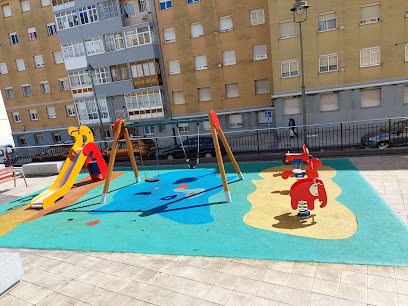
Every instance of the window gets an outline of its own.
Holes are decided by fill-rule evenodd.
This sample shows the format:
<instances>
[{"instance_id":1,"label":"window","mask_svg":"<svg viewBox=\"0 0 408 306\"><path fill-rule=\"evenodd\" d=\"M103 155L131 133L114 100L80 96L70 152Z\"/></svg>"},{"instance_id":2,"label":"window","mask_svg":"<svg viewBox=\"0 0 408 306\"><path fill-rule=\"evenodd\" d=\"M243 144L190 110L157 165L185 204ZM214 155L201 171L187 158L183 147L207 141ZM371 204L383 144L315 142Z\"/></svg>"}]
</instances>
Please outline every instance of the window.
<instances>
[{"instance_id":1,"label":"window","mask_svg":"<svg viewBox=\"0 0 408 306\"><path fill-rule=\"evenodd\" d=\"M49 23L48 25L47 23L47 28L48 36L52 36L57 34L55 23Z\"/></svg>"},{"instance_id":2,"label":"window","mask_svg":"<svg viewBox=\"0 0 408 306\"><path fill-rule=\"evenodd\" d=\"M404 103L407 104L408 104L408 86L404 86Z\"/></svg>"},{"instance_id":3,"label":"window","mask_svg":"<svg viewBox=\"0 0 408 306\"><path fill-rule=\"evenodd\" d=\"M4 89L5 91L6 98L9 99L15 98L13 90L11 87L6 88Z\"/></svg>"},{"instance_id":4,"label":"window","mask_svg":"<svg viewBox=\"0 0 408 306\"><path fill-rule=\"evenodd\" d=\"M38 116L36 110L29 110L30 120L34 121L38 120Z\"/></svg>"},{"instance_id":5,"label":"window","mask_svg":"<svg viewBox=\"0 0 408 306\"><path fill-rule=\"evenodd\" d=\"M261 94L265 94L270 93L270 88L269 79L262 79L260 80L255 80L255 94L257 95Z\"/></svg>"},{"instance_id":6,"label":"window","mask_svg":"<svg viewBox=\"0 0 408 306\"><path fill-rule=\"evenodd\" d=\"M174 105L178 105L185 104L184 92L182 91L173 91L173 97Z\"/></svg>"},{"instance_id":7,"label":"window","mask_svg":"<svg viewBox=\"0 0 408 306\"><path fill-rule=\"evenodd\" d=\"M62 79L59 79L59 83L60 89L61 91L65 91L70 89L68 79L66 78Z\"/></svg>"},{"instance_id":8,"label":"window","mask_svg":"<svg viewBox=\"0 0 408 306\"><path fill-rule=\"evenodd\" d=\"M91 5L86 7L78 9L79 17L82 25L86 24L93 23L98 21L98 17L96 7L95 5Z\"/></svg>"},{"instance_id":9,"label":"window","mask_svg":"<svg viewBox=\"0 0 408 306\"><path fill-rule=\"evenodd\" d=\"M337 27L336 16L336 12L332 12L330 13L320 14L318 17L318 32L322 32L326 31L335 30Z\"/></svg>"},{"instance_id":10,"label":"window","mask_svg":"<svg viewBox=\"0 0 408 306\"><path fill-rule=\"evenodd\" d=\"M98 107L94 98L89 99L75 101L77 112L78 110L78 118L81 124L86 122L90 123L93 122L97 122L99 118L98 113ZM99 106L101 112L102 120L109 119L109 115L106 100L106 98L98 98L98 102Z\"/></svg>"},{"instance_id":11,"label":"window","mask_svg":"<svg viewBox=\"0 0 408 306\"><path fill-rule=\"evenodd\" d=\"M19 43L18 40L17 34L15 31L14 33L10 33L9 36L11 45L14 45Z\"/></svg>"},{"instance_id":12,"label":"window","mask_svg":"<svg viewBox=\"0 0 408 306\"><path fill-rule=\"evenodd\" d=\"M25 96L31 96L32 94L31 88L30 85L26 84L28 85L21 85L24 97Z\"/></svg>"},{"instance_id":13,"label":"window","mask_svg":"<svg viewBox=\"0 0 408 306\"><path fill-rule=\"evenodd\" d=\"M160 10L163 10L168 9L172 7L171 0L159 0L160 6Z\"/></svg>"},{"instance_id":14,"label":"window","mask_svg":"<svg viewBox=\"0 0 408 306\"><path fill-rule=\"evenodd\" d=\"M129 119L132 120L147 118L164 117L164 112L162 98L163 92L159 90L153 91L148 91L136 93L125 95L125 100L128 112Z\"/></svg>"},{"instance_id":15,"label":"window","mask_svg":"<svg viewBox=\"0 0 408 306\"><path fill-rule=\"evenodd\" d=\"M12 16L12 14L9 4L4 5L2 6L3 16L5 18Z\"/></svg>"},{"instance_id":16,"label":"window","mask_svg":"<svg viewBox=\"0 0 408 306\"><path fill-rule=\"evenodd\" d=\"M266 23L265 22L264 10L262 9L256 9L258 10L254 10L250 11L250 25L253 26L258 25Z\"/></svg>"},{"instance_id":17,"label":"window","mask_svg":"<svg viewBox=\"0 0 408 306\"><path fill-rule=\"evenodd\" d=\"M72 116L76 116L75 108L74 105L66 105L66 108L67 116L72 117Z\"/></svg>"},{"instance_id":18,"label":"window","mask_svg":"<svg viewBox=\"0 0 408 306\"><path fill-rule=\"evenodd\" d=\"M233 25L232 16L226 16L224 17L220 17L219 20L219 31L221 32L232 31L233 29Z\"/></svg>"},{"instance_id":19,"label":"window","mask_svg":"<svg viewBox=\"0 0 408 306\"><path fill-rule=\"evenodd\" d=\"M0 64L0 74L7 74L8 72L7 66L5 62L1 63Z\"/></svg>"},{"instance_id":20,"label":"window","mask_svg":"<svg viewBox=\"0 0 408 306\"><path fill-rule=\"evenodd\" d=\"M335 94L325 94L320 96L320 110L321 112L332 111L337 111L339 108L339 100L338 93L333 93Z\"/></svg>"},{"instance_id":21,"label":"window","mask_svg":"<svg viewBox=\"0 0 408 306\"><path fill-rule=\"evenodd\" d=\"M127 64L122 64L120 65L111 66L110 69L112 77L112 81L115 82L125 80L131 79L130 78L129 72Z\"/></svg>"},{"instance_id":22,"label":"window","mask_svg":"<svg viewBox=\"0 0 408 306\"><path fill-rule=\"evenodd\" d=\"M235 65L236 63L236 57L235 50L230 50L232 51L227 51L223 52L223 65L226 66Z\"/></svg>"},{"instance_id":23,"label":"window","mask_svg":"<svg viewBox=\"0 0 408 306\"><path fill-rule=\"evenodd\" d=\"M234 115L230 115L229 118L230 128L238 128L243 127L243 123L242 116L241 114L236 114Z\"/></svg>"},{"instance_id":24,"label":"window","mask_svg":"<svg viewBox=\"0 0 408 306\"><path fill-rule=\"evenodd\" d=\"M374 3L376 4L372 4L361 6L360 11L360 25L375 23L380 21L381 12L381 8L380 3Z\"/></svg>"},{"instance_id":25,"label":"window","mask_svg":"<svg viewBox=\"0 0 408 306\"><path fill-rule=\"evenodd\" d=\"M151 43L151 40L149 27L144 27L140 28L126 31L125 32L126 43L127 47L132 47Z\"/></svg>"},{"instance_id":26,"label":"window","mask_svg":"<svg viewBox=\"0 0 408 306\"><path fill-rule=\"evenodd\" d=\"M68 11L60 13L55 14L56 23L59 31L64 29L71 28L79 26L79 20L78 15L76 10L70 10L72 11Z\"/></svg>"},{"instance_id":27,"label":"window","mask_svg":"<svg viewBox=\"0 0 408 306\"><path fill-rule=\"evenodd\" d=\"M280 39L284 39L294 37L296 37L297 34L296 29L296 24L294 20L286 20L288 21L283 21L279 22Z\"/></svg>"},{"instance_id":28,"label":"window","mask_svg":"<svg viewBox=\"0 0 408 306\"><path fill-rule=\"evenodd\" d=\"M57 118L55 109L54 107L50 107L48 108L47 109L48 117L51 119Z\"/></svg>"},{"instance_id":29,"label":"window","mask_svg":"<svg viewBox=\"0 0 408 306\"><path fill-rule=\"evenodd\" d=\"M87 55L90 56L103 53L105 52L104 49L103 43L102 36L98 36L100 37L97 37L85 40L85 44Z\"/></svg>"},{"instance_id":30,"label":"window","mask_svg":"<svg viewBox=\"0 0 408 306\"><path fill-rule=\"evenodd\" d=\"M92 87L88 72L86 71L79 71L77 72L69 73L69 79L73 93L80 93L82 92L77 92L78 89L91 89Z\"/></svg>"},{"instance_id":31,"label":"window","mask_svg":"<svg viewBox=\"0 0 408 306\"><path fill-rule=\"evenodd\" d=\"M124 49L124 43L122 33L113 33L115 34L110 34L104 35L105 44L106 50L106 52L116 51Z\"/></svg>"},{"instance_id":32,"label":"window","mask_svg":"<svg viewBox=\"0 0 408 306\"><path fill-rule=\"evenodd\" d=\"M225 85L226 91L226 98L230 98L239 97L239 88L238 83L234 83L232 84L227 84Z\"/></svg>"},{"instance_id":33,"label":"window","mask_svg":"<svg viewBox=\"0 0 408 306\"><path fill-rule=\"evenodd\" d=\"M22 12L27 12L31 10L30 5L28 0L20 0L20 1Z\"/></svg>"},{"instance_id":34,"label":"window","mask_svg":"<svg viewBox=\"0 0 408 306\"><path fill-rule=\"evenodd\" d=\"M105 84L110 82L109 72L108 71L108 67L99 67L101 68L96 68L93 73L94 80L94 84L96 85Z\"/></svg>"},{"instance_id":35,"label":"window","mask_svg":"<svg viewBox=\"0 0 408 306\"><path fill-rule=\"evenodd\" d=\"M380 65L380 47L377 47L373 48L360 50L360 66L361 68L365 67L376 66Z\"/></svg>"},{"instance_id":36,"label":"window","mask_svg":"<svg viewBox=\"0 0 408 306\"><path fill-rule=\"evenodd\" d=\"M207 64L207 60L205 55L203 56L199 56L195 57L195 70L203 70L208 69Z\"/></svg>"},{"instance_id":37,"label":"window","mask_svg":"<svg viewBox=\"0 0 408 306\"><path fill-rule=\"evenodd\" d=\"M108 0L110 1L106 1L98 3L98 6L101 20L106 20L118 17L118 12L115 0Z\"/></svg>"},{"instance_id":38,"label":"window","mask_svg":"<svg viewBox=\"0 0 408 306\"><path fill-rule=\"evenodd\" d=\"M154 60L142 61L138 62L130 63L131 72L133 80L134 88L141 88L161 85L162 83L160 75L160 69L158 59L152 59Z\"/></svg>"},{"instance_id":39,"label":"window","mask_svg":"<svg viewBox=\"0 0 408 306\"><path fill-rule=\"evenodd\" d=\"M203 130L208 130L206 131L211 130L210 122L209 121L205 121L204 123L203 121Z\"/></svg>"},{"instance_id":40,"label":"window","mask_svg":"<svg viewBox=\"0 0 408 306\"><path fill-rule=\"evenodd\" d=\"M65 61L63 59L62 52L60 51L55 51L57 52L53 52L53 53L55 64L61 64Z\"/></svg>"},{"instance_id":41,"label":"window","mask_svg":"<svg viewBox=\"0 0 408 306\"><path fill-rule=\"evenodd\" d=\"M180 67L179 60L174 60L176 61L170 61L168 62L169 70L169 74L179 74L181 72Z\"/></svg>"},{"instance_id":42,"label":"window","mask_svg":"<svg viewBox=\"0 0 408 306\"><path fill-rule=\"evenodd\" d=\"M39 56L34 56L34 60L36 68L44 67L44 63L42 55L37 55Z\"/></svg>"},{"instance_id":43,"label":"window","mask_svg":"<svg viewBox=\"0 0 408 306\"><path fill-rule=\"evenodd\" d=\"M191 4L190 3L200 2L200 0L187 0L187 3Z\"/></svg>"},{"instance_id":44,"label":"window","mask_svg":"<svg viewBox=\"0 0 408 306\"><path fill-rule=\"evenodd\" d=\"M146 1L144 0L138 0L139 12L143 12L147 11Z\"/></svg>"},{"instance_id":45,"label":"window","mask_svg":"<svg viewBox=\"0 0 408 306\"><path fill-rule=\"evenodd\" d=\"M13 112L12 114L14 122L21 122L21 121L20 117L19 112Z\"/></svg>"},{"instance_id":46,"label":"window","mask_svg":"<svg viewBox=\"0 0 408 306\"><path fill-rule=\"evenodd\" d=\"M376 107L380 106L380 89L373 89L371 90L362 90L361 93L361 107L363 108L372 107Z\"/></svg>"},{"instance_id":47,"label":"window","mask_svg":"<svg viewBox=\"0 0 408 306\"><path fill-rule=\"evenodd\" d=\"M300 114L300 98L286 98L288 99L283 99L283 111L284 115L289 115Z\"/></svg>"},{"instance_id":48,"label":"window","mask_svg":"<svg viewBox=\"0 0 408 306\"><path fill-rule=\"evenodd\" d=\"M168 29L164 29L164 37L165 43L169 43L174 42L176 41L176 37L175 30L174 28L170 28Z\"/></svg>"},{"instance_id":49,"label":"window","mask_svg":"<svg viewBox=\"0 0 408 306\"><path fill-rule=\"evenodd\" d=\"M25 68L25 64L23 59L18 59L17 61L16 59L17 70L19 71L23 71L27 68Z\"/></svg>"},{"instance_id":50,"label":"window","mask_svg":"<svg viewBox=\"0 0 408 306\"><path fill-rule=\"evenodd\" d=\"M320 56L319 61L319 71L320 73L336 71L338 70L338 55L336 54L333 54L329 55L324 55Z\"/></svg>"},{"instance_id":51,"label":"window","mask_svg":"<svg viewBox=\"0 0 408 306\"><path fill-rule=\"evenodd\" d=\"M21 146L22 145L26 145L26 141L25 136L18 136L18 138Z\"/></svg>"},{"instance_id":52,"label":"window","mask_svg":"<svg viewBox=\"0 0 408 306\"><path fill-rule=\"evenodd\" d=\"M194 38L203 36L204 34L203 28L201 23L195 23L191 24L191 37Z\"/></svg>"},{"instance_id":53,"label":"window","mask_svg":"<svg viewBox=\"0 0 408 306\"><path fill-rule=\"evenodd\" d=\"M294 61L286 61L281 63L281 77L284 78L295 77L299 76L298 61L296 60L292 60Z\"/></svg>"},{"instance_id":54,"label":"window","mask_svg":"<svg viewBox=\"0 0 408 306\"><path fill-rule=\"evenodd\" d=\"M29 28L27 29L28 35L28 37L30 41L38 39L37 38L36 30L33 26L33 28Z\"/></svg>"},{"instance_id":55,"label":"window","mask_svg":"<svg viewBox=\"0 0 408 306\"><path fill-rule=\"evenodd\" d=\"M52 135L53 133L53 138L55 143L59 143L63 141L62 140L61 136L59 132L53 132Z\"/></svg>"},{"instance_id":56,"label":"window","mask_svg":"<svg viewBox=\"0 0 408 306\"><path fill-rule=\"evenodd\" d=\"M41 0L41 6L43 7L50 6L51 5L51 1L49 0Z\"/></svg>"},{"instance_id":57,"label":"window","mask_svg":"<svg viewBox=\"0 0 408 306\"><path fill-rule=\"evenodd\" d=\"M261 125L268 125L272 123L272 118L270 117L266 117L265 113L267 113L264 111L262 111L257 113L258 120L258 124Z\"/></svg>"},{"instance_id":58,"label":"window","mask_svg":"<svg viewBox=\"0 0 408 306\"><path fill-rule=\"evenodd\" d=\"M50 87L48 81L44 81L46 82L40 82L41 93L44 94L49 93L51 92Z\"/></svg>"},{"instance_id":59,"label":"window","mask_svg":"<svg viewBox=\"0 0 408 306\"><path fill-rule=\"evenodd\" d=\"M130 3L121 4L120 6L121 10L122 18L128 18L133 17L136 15L134 2L128 2Z\"/></svg>"},{"instance_id":60,"label":"window","mask_svg":"<svg viewBox=\"0 0 408 306\"><path fill-rule=\"evenodd\" d=\"M408 61L408 44L406 44L405 47L405 61Z\"/></svg>"},{"instance_id":61,"label":"window","mask_svg":"<svg viewBox=\"0 0 408 306\"><path fill-rule=\"evenodd\" d=\"M252 47L253 55L253 61L255 61L267 59L267 48L266 44L262 45L257 45Z\"/></svg>"},{"instance_id":62,"label":"window","mask_svg":"<svg viewBox=\"0 0 408 306\"><path fill-rule=\"evenodd\" d=\"M43 139L42 134L34 134L35 139L36 143L36 144L40 145L43 144Z\"/></svg>"},{"instance_id":63,"label":"window","mask_svg":"<svg viewBox=\"0 0 408 306\"><path fill-rule=\"evenodd\" d=\"M145 126L144 129L144 134L147 135L153 135L154 133L154 127L152 126Z\"/></svg>"},{"instance_id":64,"label":"window","mask_svg":"<svg viewBox=\"0 0 408 306\"><path fill-rule=\"evenodd\" d=\"M106 138L110 138L111 136L111 132L109 128L104 128L104 134Z\"/></svg>"},{"instance_id":65,"label":"window","mask_svg":"<svg viewBox=\"0 0 408 306\"><path fill-rule=\"evenodd\" d=\"M199 99L200 102L210 101L211 99L211 95L209 86L204 88L200 88L198 89Z\"/></svg>"}]
</instances>

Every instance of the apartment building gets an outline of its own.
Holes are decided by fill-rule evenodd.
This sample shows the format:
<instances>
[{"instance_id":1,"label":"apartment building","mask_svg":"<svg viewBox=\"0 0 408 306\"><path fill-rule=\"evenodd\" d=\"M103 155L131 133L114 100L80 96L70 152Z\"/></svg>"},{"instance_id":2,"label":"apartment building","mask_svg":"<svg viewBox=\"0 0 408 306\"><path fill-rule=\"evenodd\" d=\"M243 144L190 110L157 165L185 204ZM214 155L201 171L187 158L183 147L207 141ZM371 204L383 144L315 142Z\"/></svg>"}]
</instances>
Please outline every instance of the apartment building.
<instances>
[{"instance_id":1,"label":"apartment building","mask_svg":"<svg viewBox=\"0 0 408 306\"><path fill-rule=\"evenodd\" d=\"M271 111L272 72L269 27L268 2L264 0L255 0L251 1L237 0L210 1L206 0L154 0L157 19L158 34L165 69L163 69L166 83L169 105L172 119L204 117L210 109L214 109L218 112L223 128L250 128L269 123L264 111ZM186 133L196 131L197 125L179 125L179 131ZM200 129L208 132L209 124L203 124Z\"/></svg>"},{"instance_id":2,"label":"apartment building","mask_svg":"<svg viewBox=\"0 0 408 306\"><path fill-rule=\"evenodd\" d=\"M364 0L338 0L334 1L310 0L307 19L303 24L304 52L304 65L306 92L307 124L391 117L408 116L408 4L406 0L384 0L380 1ZM300 92L301 85L300 68L299 27L294 21L291 9L294 2L278 1L269 0L269 6L273 77L273 102L275 106L276 121L278 126L287 125L289 116L294 117L298 125L302 123Z\"/></svg>"},{"instance_id":3,"label":"apartment building","mask_svg":"<svg viewBox=\"0 0 408 306\"><path fill-rule=\"evenodd\" d=\"M61 49L57 36L56 28L50 0L30 0L12 1L2 0L0 4L0 87L8 116L11 125L14 142L18 146L52 144L72 140L66 131L69 126L78 124L76 113L62 56Z\"/></svg>"},{"instance_id":4,"label":"apartment building","mask_svg":"<svg viewBox=\"0 0 408 306\"><path fill-rule=\"evenodd\" d=\"M116 119L121 118L131 122L156 121L164 120L166 109L166 98L161 74L160 61L160 54L155 33L151 2L147 0L130 1L126 0L80 1L54 0L53 5L57 30L66 70L68 74L72 94L78 114L79 124L85 124L92 128L97 139L103 138L100 126L99 113L100 113L106 140L113 137L112 125Z\"/></svg>"}]
</instances>

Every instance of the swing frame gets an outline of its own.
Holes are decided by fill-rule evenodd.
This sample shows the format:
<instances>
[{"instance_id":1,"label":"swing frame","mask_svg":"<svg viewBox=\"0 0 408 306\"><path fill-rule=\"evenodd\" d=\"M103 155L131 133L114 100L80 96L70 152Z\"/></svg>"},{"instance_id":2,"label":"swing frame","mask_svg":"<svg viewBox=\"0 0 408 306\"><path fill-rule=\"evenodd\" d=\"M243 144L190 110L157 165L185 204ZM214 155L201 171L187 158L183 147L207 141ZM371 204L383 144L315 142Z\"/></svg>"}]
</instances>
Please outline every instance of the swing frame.
<instances>
[{"instance_id":1,"label":"swing frame","mask_svg":"<svg viewBox=\"0 0 408 306\"><path fill-rule=\"evenodd\" d=\"M215 111L211 110L208 114L208 118L204 119L198 119L174 121L161 122L141 124L127 125L123 119L119 119L115 122L114 131L114 138L112 146L112 150L109 161L107 174L100 204L106 203L107 197L117 151L119 139L123 135L126 141L126 145L135 177L136 183L140 183L141 180L135 158L134 153L129 134L128 128L132 128L163 125L175 125L183 123L197 123L209 121L218 165L223 185L226 202L229 203L232 201L227 180L218 137L220 138L229 157L240 180L244 180L244 177L231 150L219 123L218 117Z\"/></svg>"}]
</instances>

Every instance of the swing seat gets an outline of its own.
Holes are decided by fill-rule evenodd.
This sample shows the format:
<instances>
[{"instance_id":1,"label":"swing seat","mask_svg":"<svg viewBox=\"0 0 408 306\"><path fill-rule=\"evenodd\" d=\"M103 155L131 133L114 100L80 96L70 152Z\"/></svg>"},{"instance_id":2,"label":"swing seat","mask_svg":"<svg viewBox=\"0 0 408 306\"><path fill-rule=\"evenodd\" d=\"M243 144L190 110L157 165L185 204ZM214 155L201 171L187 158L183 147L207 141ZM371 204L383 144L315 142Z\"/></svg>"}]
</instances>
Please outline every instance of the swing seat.
<instances>
[{"instance_id":1,"label":"swing seat","mask_svg":"<svg viewBox=\"0 0 408 306\"><path fill-rule=\"evenodd\" d=\"M145 182L156 182L160 181L160 178L145 178Z\"/></svg>"},{"instance_id":2,"label":"swing seat","mask_svg":"<svg viewBox=\"0 0 408 306\"><path fill-rule=\"evenodd\" d=\"M187 160L187 162L190 170L191 169L195 169L198 164L199 164L199 160L197 159L198 160L193 161L195 160Z\"/></svg>"}]
</instances>

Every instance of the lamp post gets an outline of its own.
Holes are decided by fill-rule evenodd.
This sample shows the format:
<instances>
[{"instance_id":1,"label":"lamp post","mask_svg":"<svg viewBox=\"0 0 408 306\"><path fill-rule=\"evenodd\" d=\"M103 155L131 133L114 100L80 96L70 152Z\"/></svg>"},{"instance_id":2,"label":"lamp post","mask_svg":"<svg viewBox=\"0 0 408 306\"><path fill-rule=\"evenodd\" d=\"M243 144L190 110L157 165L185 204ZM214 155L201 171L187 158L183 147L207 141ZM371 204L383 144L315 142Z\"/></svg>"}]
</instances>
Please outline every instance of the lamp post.
<instances>
[{"instance_id":1,"label":"lamp post","mask_svg":"<svg viewBox=\"0 0 408 306\"><path fill-rule=\"evenodd\" d=\"M307 144L307 126L306 128L307 123L306 114L306 96L305 92L304 69L303 46L302 23L306 21L307 17L307 10L310 6L308 5L306 1L296 0L291 9L293 13L294 21L299 24L300 34L300 42L301 64L301 80L302 102L302 108L303 130L303 141L306 146Z\"/></svg>"},{"instance_id":2,"label":"lamp post","mask_svg":"<svg viewBox=\"0 0 408 306\"><path fill-rule=\"evenodd\" d=\"M96 95L94 83L93 78L94 68L89 64L88 63L87 68L89 77L91 81L92 88L95 101L97 108L100 125L101 128L102 138L104 142L105 147L106 145L106 140L104 132L104 128L103 126L101 112L99 103Z\"/></svg>"}]
</instances>

